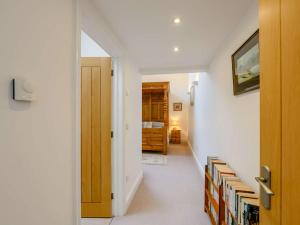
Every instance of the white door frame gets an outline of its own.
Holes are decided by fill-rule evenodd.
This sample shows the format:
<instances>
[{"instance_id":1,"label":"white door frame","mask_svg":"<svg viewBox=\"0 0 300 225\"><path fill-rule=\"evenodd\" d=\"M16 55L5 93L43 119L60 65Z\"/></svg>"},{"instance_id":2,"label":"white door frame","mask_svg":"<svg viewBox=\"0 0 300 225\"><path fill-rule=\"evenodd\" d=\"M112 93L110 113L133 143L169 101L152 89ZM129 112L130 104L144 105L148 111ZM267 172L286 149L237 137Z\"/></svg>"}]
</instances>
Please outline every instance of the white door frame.
<instances>
[{"instance_id":1,"label":"white door frame","mask_svg":"<svg viewBox=\"0 0 300 225\"><path fill-rule=\"evenodd\" d=\"M112 141L112 190L114 194L114 198L112 203L113 209L112 207L113 216L120 216L124 214L125 208L125 165L124 142L124 83L122 73L122 66L120 58L113 58L113 66L114 74L112 84L113 85L112 90L113 90L112 97L112 126L114 134Z\"/></svg>"},{"instance_id":2,"label":"white door frame","mask_svg":"<svg viewBox=\"0 0 300 225\"><path fill-rule=\"evenodd\" d=\"M114 198L112 202L112 210L113 216L120 216L124 214L125 210L125 189L124 140L124 83L122 69L122 60L118 53L112 54L108 51L108 53L112 56L114 75L112 79L112 127L114 134L112 141L112 191L114 194ZM74 101L73 139L74 152L73 159L73 199L74 225L80 225L81 211L81 127L80 123L81 119L81 78L80 80L81 72L80 66L81 48L81 30L83 30L89 35L89 29L86 29L82 22L80 4L80 0L74 0L75 24L75 34L76 40L74 64L74 81L73 85ZM105 45L100 46L107 49ZM102 38L97 35L97 39ZM117 44L114 48L118 48ZM94 40L99 43L95 38Z\"/></svg>"},{"instance_id":3,"label":"white door frame","mask_svg":"<svg viewBox=\"0 0 300 225\"><path fill-rule=\"evenodd\" d=\"M73 224L80 225L81 211L81 155L81 137L80 128L81 112L80 108L81 96L81 83L80 75L81 71L80 67L81 45L81 31L80 26L81 22L80 17L80 13L79 0L74 0L74 16L75 20L74 27L75 31L74 34L75 38L74 55L74 68L73 95L75 96L73 99L73 106L74 104L73 110L74 114L73 115L74 120L73 121L73 145L74 151L72 159L73 161L73 220Z\"/></svg>"}]
</instances>

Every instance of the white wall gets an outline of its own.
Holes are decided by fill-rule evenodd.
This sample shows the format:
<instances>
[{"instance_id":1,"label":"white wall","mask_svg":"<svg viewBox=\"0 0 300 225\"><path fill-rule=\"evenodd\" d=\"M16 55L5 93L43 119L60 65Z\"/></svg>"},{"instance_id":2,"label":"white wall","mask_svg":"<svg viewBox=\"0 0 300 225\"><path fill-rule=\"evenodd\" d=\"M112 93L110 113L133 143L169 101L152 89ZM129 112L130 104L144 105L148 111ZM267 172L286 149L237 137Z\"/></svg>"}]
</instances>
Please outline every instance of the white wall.
<instances>
[{"instance_id":1,"label":"white wall","mask_svg":"<svg viewBox=\"0 0 300 225\"><path fill-rule=\"evenodd\" d=\"M142 154L142 122L142 93L141 76L136 68L129 59L125 59L123 63L124 63L125 85L125 148L125 172L126 194L126 207L127 209L134 196L136 189L139 184L142 174L141 160Z\"/></svg>"},{"instance_id":2,"label":"white wall","mask_svg":"<svg viewBox=\"0 0 300 225\"><path fill-rule=\"evenodd\" d=\"M15 0L2 0L0 4L0 25L1 29L0 46L0 66L1 70L0 81L0 175L1 179L0 183L0 224L11 225L73 225L73 182L72 178L73 136L72 126L74 115L74 97L73 87L74 83L75 47L76 36L75 31L75 15L74 0L46 0L42 1L32 0L23 1ZM30 103L12 101L12 91L11 80L17 76L32 79L37 85L37 101Z\"/></svg>"},{"instance_id":3,"label":"white wall","mask_svg":"<svg viewBox=\"0 0 300 225\"><path fill-rule=\"evenodd\" d=\"M257 190L257 185L254 179L259 173L259 91L255 91L237 96L233 96L232 78L231 55L258 29L258 10L257 1L249 11L249 12L240 23L230 37L225 41L223 46L215 57L207 73L201 73L199 76L191 75L192 80L199 80L199 84L196 88L195 106L190 108L189 139L191 145L203 168L206 163L206 157L209 155L215 155L228 162L231 166L245 182Z\"/></svg>"},{"instance_id":4,"label":"white wall","mask_svg":"<svg viewBox=\"0 0 300 225\"><path fill-rule=\"evenodd\" d=\"M180 123L179 124L178 128L182 130L182 141L187 141L188 131L188 119L189 97L188 93L189 81L189 75L187 74L165 74L161 75L146 75L142 76L142 82L170 82L170 92L169 101L170 105L169 110L169 117L170 123L174 120L178 121ZM182 102L183 104L183 110L181 111L173 111L173 103L175 103L176 102Z\"/></svg>"},{"instance_id":5,"label":"white wall","mask_svg":"<svg viewBox=\"0 0 300 225\"><path fill-rule=\"evenodd\" d=\"M85 32L81 31L81 57L109 57L109 54L96 43L93 39L88 36Z\"/></svg>"},{"instance_id":6,"label":"white wall","mask_svg":"<svg viewBox=\"0 0 300 225\"><path fill-rule=\"evenodd\" d=\"M113 202L114 207L113 209L114 215L123 215L126 211L130 203L134 196L143 175L142 168L140 160L141 156L141 123L136 121L141 121L141 77L136 66L132 61L128 51L114 33L103 17L101 12L91 0L81 0L81 16L82 29L111 56L113 57L113 61L116 62L115 67L117 74L114 78L114 83L117 83L116 90L118 98L114 104L116 106L113 113L117 114L118 120L114 126L114 132L116 133L113 144L116 148L114 151L114 157L116 160L112 164L119 168L113 175L113 185L115 189L116 198Z\"/></svg>"}]
</instances>

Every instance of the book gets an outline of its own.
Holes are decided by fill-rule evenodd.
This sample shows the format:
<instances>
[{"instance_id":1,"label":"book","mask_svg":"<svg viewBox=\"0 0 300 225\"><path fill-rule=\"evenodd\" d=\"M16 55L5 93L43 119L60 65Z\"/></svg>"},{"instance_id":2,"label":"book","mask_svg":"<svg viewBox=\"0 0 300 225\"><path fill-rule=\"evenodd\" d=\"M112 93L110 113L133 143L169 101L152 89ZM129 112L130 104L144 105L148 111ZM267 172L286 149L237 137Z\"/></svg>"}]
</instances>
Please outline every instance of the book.
<instances>
[{"instance_id":1,"label":"book","mask_svg":"<svg viewBox=\"0 0 300 225\"><path fill-rule=\"evenodd\" d=\"M214 174L213 181L219 186L221 185L222 181L222 176L225 175L235 175L235 172L227 165L219 164L215 164L214 167L215 167L214 170Z\"/></svg>"},{"instance_id":2,"label":"book","mask_svg":"<svg viewBox=\"0 0 300 225\"><path fill-rule=\"evenodd\" d=\"M209 175L211 171L211 161L214 160L218 160L218 157L214 156L207 156L207 161L208 171Z\"/></svg>"},{"instance_id":3,"label":"book","mask_svg":"<svg viewBox=\"0 0 300 225\"><path fill-rule=\"evenodd\" d=\"M258 225L259 217L259 207L258 203L259 196L253 190L253 189L241 181L239 177L237 177L235 171L232 170L227 163L221 160L215 156L207 156L207 163L206 172L207 170L208 183L206 183L210 196L214 199L216 203L221 204L219 201L224 201L225 203L224 222L228 225ZM210 211L211 215L218 225L220 221L221 223L219 216L216 211L212 202L208 201L208 210ZM220 198L220 193L223 194L223 199ZM213 187L217 186L218 188Z\"/></svg>"},{"instance_id":4,"label":"book","mask_svg":"<svg viewBox=\"0 0 300 225\"><path fill-rule=\"evenodd\" d=\"M249 193L239 192L238 194L237 192L236 200L237 216L237 220L240 225L241 223L242 218L241 205L242 199L246 198L253 199L259 199L259 198L258 194L254 193Z\"/></svg>"},{"instance_id":5,"label":"book","mask_svg":"<svg viewBox=\"0 0 300 225\"><path fill-rule=\"evenodd\" d=\"M242 201L241 206L242 204L242 216L241 225L258 225L259 223L259 200L257 199L243 198Z\"/></svg>"},{"instance_id":6,"label":"book","mask_svg":"<svg viewBox=\"0 0 300 225\"><path fill-rule=\"evenodd\" d=\"M223 194L224 196L224 200L225 202L228 206L229 208L229 203L230 189L231 185L235 185L242 184L242 181L241 183L240 179L236 180L232 180L226 181L225 194ZM229 209L230 211L230 208Z\"/></svg>"},{"instance_id":7,"label":"book","mask_svg":"<svg viewBox=\"0 0 300 225\"><path fill-rule=\"evenodd\" d=\"M226 191L226 183L230 181L240 181L240 178L234 175L229 174L225 176L225 174L222 179L223 195L223 200L226 201L225 199Z\"/></svg>"},{"instance_id":8,"label":"book","mask_svg":"<svg viewBox=\"0 0 300 225\"><path fill-rule=\"evenodd\" d=\"M214 160L218 160L218 157L214 156L207 156L207 173L211 176L212 169L211 168L213 159ZM213 192L213 188L211 182L208 182L208 189L211 193Z\"/></svg>"},{"instance_id":9,"label":"book","mask_svg":"<svg viewBox=\"0 0 300 225\"><path fill-rule=\"evenodd\" d=\"M226 162L223 161L218 159L214 159L210 161L210 167L209 165L210 170L209 173L212 179L214 176L214 168L216 167L213 167L217 164L226 165Z\"/></svg>"},{"instance_id":10,"label":"book","mask_svg":"<svg viewBox=\"0 0 300 225\"><path fill-rule=\"evenodd\" d=\"M219 164L225 165L226 163L224 161L217 159L212 159L210 162L210 169L209 174L211 177L212 182L213 182L214 172L214 165ZM215 192L214 188L212 184L209 184L209 190L212 194L213 195L219 194L217 191L215 194ZM214 184L217 186L215 183Z\"/></svg>"},{"instance_id":11,"label":"book","mask_svg":"<svg viewBox=\"0 0 300 225\"><path fill-rule=\"evenodd\" d=\"M229 202L229 207L231 211L231 212L236 220L238 219L237 216L237 212L238 210L236 206L236 202L237 194L240 193L254 193L254 191L249 187L242 183L242 184L231 185L230 187Z\"/></svg>"}]
</instances>

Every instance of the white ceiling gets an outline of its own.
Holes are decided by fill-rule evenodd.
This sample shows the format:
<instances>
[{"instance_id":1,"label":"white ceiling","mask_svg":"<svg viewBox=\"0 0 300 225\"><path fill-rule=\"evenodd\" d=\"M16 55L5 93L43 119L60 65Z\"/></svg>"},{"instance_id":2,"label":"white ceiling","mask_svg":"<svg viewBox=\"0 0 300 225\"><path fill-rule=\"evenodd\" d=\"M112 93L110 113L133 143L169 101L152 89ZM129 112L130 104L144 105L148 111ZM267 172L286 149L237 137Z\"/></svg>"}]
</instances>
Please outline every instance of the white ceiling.
<instances>
[{"instance_id":1,"label":"white ceiling","mask_svg":"<svg viewBox=\"0 0 300 225\"><path fill-rule=\"evenodd\" d=\"M253 0L93 0L117 36L122 42L137 62L140 69L146 71L157 71L158 73L164 71L188 70L193 68L206 67L210 62L218 49L238 24ZM177 16L181 18L182 22L179 26L173 25L173 19ZM180 50L177 54L173 52L173 46L179 46Z\"/></svg>"}]
</instances>

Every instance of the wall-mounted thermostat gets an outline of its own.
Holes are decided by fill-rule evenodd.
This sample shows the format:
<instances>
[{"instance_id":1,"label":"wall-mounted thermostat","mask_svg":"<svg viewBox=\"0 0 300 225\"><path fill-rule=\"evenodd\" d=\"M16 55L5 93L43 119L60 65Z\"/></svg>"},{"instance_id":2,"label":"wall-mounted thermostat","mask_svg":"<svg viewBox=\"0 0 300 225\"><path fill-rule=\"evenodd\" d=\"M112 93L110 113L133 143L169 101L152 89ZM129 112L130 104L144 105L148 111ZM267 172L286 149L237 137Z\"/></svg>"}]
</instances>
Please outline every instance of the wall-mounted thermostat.
<instances>
[{"instance_id":1,"label":"wall-mounted thermostat","mask_svg":"<svg viewBox=\"0 0 300 225\"><path fill-rule=\"evenodd\" d=\"M13 99L17 101L32 101L36 100L36 97L34 85L32 81L26 79L20 78L16 78L14 79L13 80Z\"/></svg>"}]
</instances>

